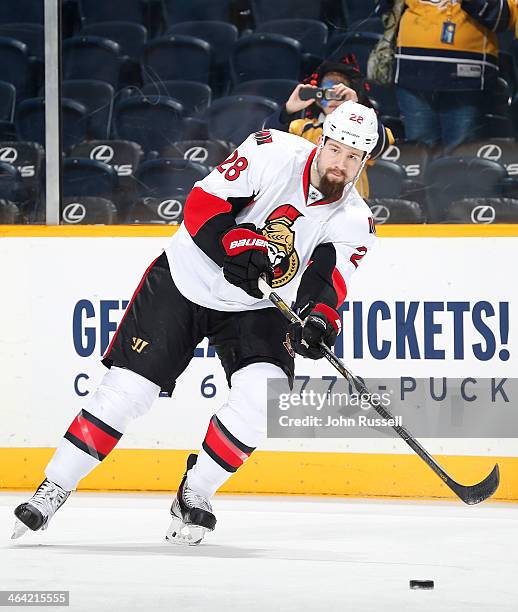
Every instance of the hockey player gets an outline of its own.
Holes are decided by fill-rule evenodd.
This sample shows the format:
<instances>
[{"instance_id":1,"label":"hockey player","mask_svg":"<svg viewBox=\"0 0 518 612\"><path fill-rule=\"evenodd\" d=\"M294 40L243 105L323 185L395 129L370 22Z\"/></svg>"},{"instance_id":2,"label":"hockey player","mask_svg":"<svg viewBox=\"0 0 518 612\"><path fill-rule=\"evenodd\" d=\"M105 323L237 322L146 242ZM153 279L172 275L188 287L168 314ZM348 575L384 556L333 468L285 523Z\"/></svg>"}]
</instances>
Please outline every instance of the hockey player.
<instances>
[{"instance_id":1,"label":"hockey player","mask_svg":"<svg viewBox=\"0 0 518 612\"><path fill-rule=\"evenodd\" d=\"M150 265L134 294L102 362L110 369L84 409L73 420L45 471L46 478L33 496L14 510L17 520L13 537L19 537L28 529L46 529L51 518L80 481L114 449L131 420L147 412L162 389L172 395L176 380L190 362L195 348L205 336L214 346L225 370L230 389L227 401L211 419L199 454L188 456L187 468L171 508L172 522L165 536L170 542L196 544L217 524L209 499L260 443L266 431L266 379L287 378L291 384L294 374L294 352L315 360L322 356L318 348L321 339L332 348L341 327L338 311L347 294L349 279L375 240L374 224L368 206L353 187L378 139L377 119L373 110L349 100L326 118L319 146L297 136L275 130L253 133L207 177L196 183L185 204L184 221L166 251ZM263 275L287 303L293 302L305 324L290 326L258 289L258 278Z\"/></svg>"}]
</instances>

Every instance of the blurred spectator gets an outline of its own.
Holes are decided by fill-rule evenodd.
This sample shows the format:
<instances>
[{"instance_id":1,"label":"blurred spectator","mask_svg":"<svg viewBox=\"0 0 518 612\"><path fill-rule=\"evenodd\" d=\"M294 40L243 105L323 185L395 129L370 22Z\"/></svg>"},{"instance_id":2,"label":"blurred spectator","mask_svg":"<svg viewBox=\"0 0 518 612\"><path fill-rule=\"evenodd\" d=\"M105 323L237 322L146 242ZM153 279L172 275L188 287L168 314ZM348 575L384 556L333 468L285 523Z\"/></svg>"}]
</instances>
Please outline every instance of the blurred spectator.
<instances>
[{"instance_id":1,"label":"blurred spectator","mask_svg":"<svg viewBox=\"0 0 518 612\"><path fill-rule=\"evenodd\" d=\"M423 142L429 145L441 144L448 148L452 148L471 137L475 137L483 122L485 96L495 88L498 74L498 42L496 33L509 28L517 22L518 6L514 0L405 0L405 9L400 21L397 43L395 79L398 100L404 124L407 139ZM380 0L380 14L392 10L395 0Z\"/></svg>"},{"instance_id":2,"label":"blurred spectator","mask_svg":"<svg viewBox=\"0 0 518 612\"><path fill-rule=\"evenodd\" d=\"M266 120L265 127L283 130L302 137L316 144L322 133L322 127L325 116L329 114L346 100L354 100L369 107L373 107L367 95L367 86L363 80L358 66L353 55L348 55L340 62L325 62L319 66L309 79L298 85L282 108ZM394 139L390 130L377 121L380 135L376 146L366 166L372 165L388 146L394 143ZM301 100L299 93L303 90L309 90L318 88L334 91L341 99L319 99ZM369 189L366 168L361 174L356 187L360 195L365 199L369 197ZM306 108L305 118L300 118L300 112Z\"/></svg>"}]
</instances>

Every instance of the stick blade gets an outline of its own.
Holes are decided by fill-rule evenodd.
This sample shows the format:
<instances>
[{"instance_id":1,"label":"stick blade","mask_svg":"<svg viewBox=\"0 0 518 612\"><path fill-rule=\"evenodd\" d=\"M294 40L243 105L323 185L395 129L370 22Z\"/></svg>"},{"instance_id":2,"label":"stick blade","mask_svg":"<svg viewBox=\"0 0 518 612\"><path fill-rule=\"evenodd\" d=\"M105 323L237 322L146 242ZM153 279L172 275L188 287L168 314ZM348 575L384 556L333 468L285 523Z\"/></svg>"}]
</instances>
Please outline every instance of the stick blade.
<instances>
[{"instance_id":1,"label":"stick blade","mask_svg":"<svg viewBox=\"0 0 518 612\"><path fill-rule=\"evenodd\" d=\"M468 486L459 484L454 481L450 482L450 487L458 496L463 502L469 505L475 505L487 499L492 496L498 487L500 479L499 474L499 466L496 464L490 474L482 481L477 484Z\"/></svg>"}]
</instances>

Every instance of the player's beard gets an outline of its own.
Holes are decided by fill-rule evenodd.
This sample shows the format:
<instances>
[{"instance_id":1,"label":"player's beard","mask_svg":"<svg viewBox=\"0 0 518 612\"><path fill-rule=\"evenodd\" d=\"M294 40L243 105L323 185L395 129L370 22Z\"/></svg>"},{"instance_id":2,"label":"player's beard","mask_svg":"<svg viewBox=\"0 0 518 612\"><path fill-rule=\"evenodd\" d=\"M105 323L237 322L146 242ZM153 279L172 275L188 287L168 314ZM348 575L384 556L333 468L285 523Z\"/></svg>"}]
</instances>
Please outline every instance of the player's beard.
<instances>
[{"instance_id":1,"label":"player's beard","mask_svg":"<svg viewBox=\"0 0 518 612\"><path fill-rule=\"evenodd\" d=\"M329 176L329 169L320 178L319 191L328 199L337 199L342 195L345 185L349 182L346 177L342 172L342 178L338 178L336 174Z\"/></svg>"}]
</instances>

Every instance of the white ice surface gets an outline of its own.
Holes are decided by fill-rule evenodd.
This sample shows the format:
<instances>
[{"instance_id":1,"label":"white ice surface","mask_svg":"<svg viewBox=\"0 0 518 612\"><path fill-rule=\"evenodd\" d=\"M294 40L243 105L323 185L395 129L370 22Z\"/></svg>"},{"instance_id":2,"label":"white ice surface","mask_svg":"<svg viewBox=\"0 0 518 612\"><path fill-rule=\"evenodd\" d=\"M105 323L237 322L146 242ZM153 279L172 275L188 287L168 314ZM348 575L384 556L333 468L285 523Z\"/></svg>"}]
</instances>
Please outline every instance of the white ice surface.
<instances>
[{"instance_id":1,"label":"white ice surface","mask_svg":"<svg viewBox=\"0 0 518 612\"><path fill-rule=\"evenodd\" d=\"M458 503L426 503L297 497L216 497L214 505L218 520L217 529L198 547L177 547L164 541L171 496L146 494L111 494L75 493L55 516L47 532L26 534L18 541L9 540L13 523L12 508L28 497L26 493L0 493L0 589L45 589L70 590L70 610L119 612L124 610L266 611L330 611L373 612L518 611L518 505L487 503L470 508ZM410 579L434 579L434 591L409 590Z\"/></svg>"}]
</instances>

